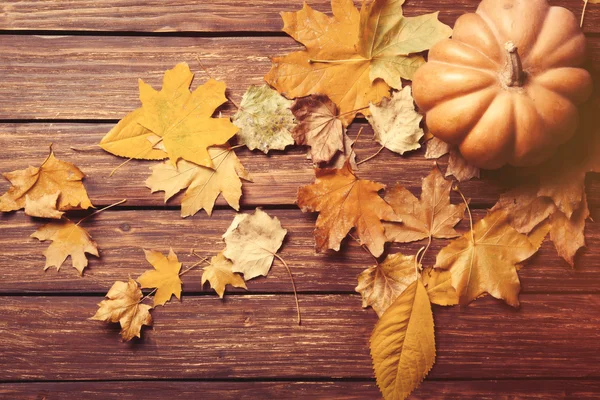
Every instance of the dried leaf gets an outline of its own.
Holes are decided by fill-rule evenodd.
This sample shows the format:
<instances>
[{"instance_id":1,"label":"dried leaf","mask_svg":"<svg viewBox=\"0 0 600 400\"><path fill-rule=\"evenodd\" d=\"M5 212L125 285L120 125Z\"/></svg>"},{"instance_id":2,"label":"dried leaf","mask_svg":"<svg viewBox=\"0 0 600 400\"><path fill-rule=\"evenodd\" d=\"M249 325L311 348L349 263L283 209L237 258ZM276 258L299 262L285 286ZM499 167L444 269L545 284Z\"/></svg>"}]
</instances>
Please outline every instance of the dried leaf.
<instances>
[{"instance_id":1,"label":"dried leaf","mask_svg":"<svg viewBox=\"0 0 600 400\"><path fill-rule=\"evenodd\" d=\"M228 259L227 259L222 252L212 258L209 266L203 268L202 281L203 287L206 282L209 282L210 287L214 289L221 299L223 297L226 286L231 285L235 287L247 289L244 279L241 275L232 271L233 263Z\"/></svg>"},{"instance_id":2,"label":"dried leaf","mask_svg":"<svg viewBox=\"0 0 600 400\"><path fill-rule=\"evenodd\" d=\"M518 295L520 290L520 284L517 274L516 265L532 256L538 250L525 235L521 234L509 225L507 215L503 212L495 212L489 214L484 218L476 223L473 229L451 243L439 252L436 261L436 267L450 271L452 275L452 285L457 291L461 304L467 304L487 292L494 297L503 300L508 304L514 307L519 307Z\"/></svg>"},{"instance_id":3,"label":"dried leaf","mask_svg":"<svg viewBox=\"0 0 600 400\"><path fill-rule=\"evenodd\" d=\"M423 181L421 199L419 200L409 191L398 184L386 193L385 199L387 203L391 205L396 215L401 219L403 223L384 223L386 235L389 241L405 243L419 240L430 237L435 238L453 238L460 235L453 228L463 217L466 208L465 204L454 205L450 204L450 192L452 183L444 179L436 165Z\"/></svg>"},{"instance_id":4,"label":"dried leaf","mask_svg":"<svg viewBox=\"0 0 600 400\"><path fill-rule=\"evenodd\" d=\"M212 168L213 164L207 147L224 144L239 130L226 118L215 118L211 117L217 107L226 102L225 92L226 88L224 83L210 79L190 93L189 89L193 76L186 63L180 63L172 69L165 72L162 89L158 92L140 79L139 84L143 112L136 121L141 125L159 137L173 165L181 158L196 164ZM158 143L154 142L155 149Z\"/></svg>"},{"instance_id":5,"label":"dried leaf","mask_svg":"<svg viewBox=\"0 0 600 400\"><path fill-rule=\"evenodd\" d=\"M380 318L388 308L407 287L417 279L417 262L415 256L405 256L398 253L389 255L382 263L369 267L360 274L358 278L358 286L354 289L362 295L362 305L364 308L371 306Z\"/></svg>"},{"instance_id":6,"label":"dried leaf","mask_svg":"<svg viewBox=\"0 0 600 400\"><path fill-rule=\"evenodd\" d=\"M100 143L101 148L110 153L121 157L138 159L157 160L167 159L167 152L153 147L153 141L148 139L157 136L151 131L138 123L139 119L143 116L144 112L141 107L128 114L114 127L103 137ZM182 85L186 82L185 76L176 76L183 79Z\"/></svg>"},{"instance_id":7,"label":"dried leaf","mask_svg":"<svg viewBox=\"0 0 600 400\"><path fill-rule=\"evenodd\" d=\"M140 304L142 297L142 293L136 281L129 279L127 283L119 281L115 282L106 295L109 300L104 300L98 304L99 308L95 315L89 319L115 323L119 322L121 326L121 335L123 340L127 341L137 337L141 337L141 329L142 325L152 325L152 318L149 312L153 307L145 304Z\"/></svg>"},{"instance_id":8,"label":"dried leaf","mask_svg":"<svg viewBox=\"0 0 600 400\"><path fill-rule=\"evenodd\" d=\"M146 270L137 280L140 284L142 288L158 288L154 297L154 306L163 305L170 300L173 294L180 300L182 282L179 275L182 265L178 260L177 256L171 248L167 257L157 251L152 251L144 250L146 259L154 268L154 270Z\"/></svg>"},{"instance_id":9,"label":"dried leaf","mask_svg":"<svg viewBox=\"0 0 600 400\"><path fill-rule=\"evenodd\" d=\"M311 147L310 153L313 163L329 162L338 151L344 152L344 142L347 138L344 132L344 127L342 121L338 118L339 114L337 107L326 95L311 95L311 96L300 98L295 101L291 109L298 122L292 133L296 143L300 145L307 145Z\"/></svg>"},{"instance_id":10,"label":"dried leaf","mask_svg":"<svg viewBox=\"0 0 600 400\"><path fill-rule=\"evenodd\" d=\"M342 168L347 161L353 170L357 170L358 166L356 160L356 153L353 149L354 141L344 134L344 149L343 153L337 153L333 158L330 164L331 168Z\"/></svg>"},{"instance_id":11,"label":"dried leaf","mask_svg":"<svg viewBox=\"0 0 600 400\"><path fill-rule=\"evenodd\" d=\"M586 198L584 193L583 202L578 210L574 212L571 218L567 218L565 214L559 211L555 211L550 217L550 222L551 226L550 233L550 237L553 242L558 253L565 260L573 267L575 266L575 256L579 249L585 246L585 237L584 233L585 225L585 221L590 215Z\"/></svg>"},{"instance_id":12,"label":"dried leaf","mask_svg":"<svg viewBox=\"0 0 600 400\"><path fill-rule=\"evenodd\" d=\"M160 191L165 191L165 202L181 190L188 188L182 201L181 217L194 216L200 209L205 209L208 215L211 215L214 204L220 193L232 208L239 211L239 200L242 194L242 183L240 178L249 181L251 180L249 175L233 151L226 147L210 147L208 151L214 163L214 169L201 166L182 160L178 161L176 167L167 162L152 167L152 175L147 179L146 184L153 192Z\"/></svg>"},{"instance_id":13,"label":"dried leaf","mask_svg":"<svg viewBox=\"0 0 600 400\"><path fill-rule=\"evenodd\" d=\"M290 109L292 101L288 100L266 85L261 86L250 86L243 96L239 109L232 119L233 123L239 128L238 136L240 144L244 144L251 150L258 149L266 154L271 150L283 150L287 146L295 143L291 133L297 123Z\"/></svg>"},{"instance_id":14,"label":"dried leaf","mask_svg":"<svg viewBox=\"0 0 600 400\"><path fill-rule=\"evenodd\" d=\"M392 151L400 154L420 148L419 140L424 136L424 131L419 127L422 116L415 111L413 99L411 93L411 87L409 85L400 91L393 94L391 100L384 98L379 106L371 104L369 108L371 115L368 119L374 130L376 141L388 149Z\"/></svg>"},{"instance_id":15,"label":"dried leaf","mask_svg":"<svg viewBox=\"0 0 600 400\"><path fill-rule=\"evenodd\" d=\"M427 143L426 149L425 158L430 159L437 159L449 153L451 149L451 145L433 136Z\"/></svg>"},{"instance_id":16,"label":"dried leaf","mask_svg":"<svg viewBox=\"0 0 600 400\"><path fill-rule=\"evenodd\" d=\"M526 234L530 232L543 221L547 219L556 209L556 207L551 199L537 196L538 186L534 185L521 185L501 195L498 201L490 211L504 210L509 217L509 221L512 227L516 229L518 232Z\"/></svg>"},{"instance_id":17,"label":"dried leaf","mask_svg":"<svg viewBox=\"0 0 600 400\"><path fill-rule=\"evenodd\" d=\"M25 194L25 205L24 210L26 214L33 217L44 218L60 219L65 212L57 211L57 204L60 193L60 191L56 191L55 193L43 195L35 201L31 200L30 196Z\"/></svg>"},{"instance_id":18,"label":"dried leaf","mask_svg":"<svg viewBox=\"0 0 600 400\"><path fill-rule=\"evenodd\" d=\"M226 247L222 254L233 262L232 271L244 274L244 280L248 280L261 275L266 276L269 271L276 253L281 246L284 238L287 234L287 230L282 228L280 222L276 216L272 218L259 208L254 213L245 217L235 218L232 224L236 224L235 228L229 230L224 239Z\"/></svg>"},{"instance_id":19,"label":"dried leaf","mask_svg":"<svg viewBox=\"0 0 600 400\"><path fill-rule=\"evenodd\" d=\"M315 169L316 179L314 184L299 187L297 202L303 212L319 212L314 233L317 251L321 252L327 249L339 250L341 242L354 226L362 244L366 245L373 255L378 256L382 254L386 238L381 220L398 220L392 209L377 193L386 186L378 183L366 180L360 180L353 172L347 161L341 169Z\"/></svg>"},{"instance_id":20,"label":"dried leaf","mask_svg":"<svg viewBox=\"0 0 600 400\"><path fill-rule=\"evenodd\" d=\"M480 177L480 170L477 168L468 164L467 162L462 156L458 150L454 148L450 150L450 156L448 161L448 165L445 176L453 176L460 182L467 181L471 179Z\"/></svg>"},{"instance_id":21,"label":"dried leaf","mask_svg":"<svg viewBox=\"0 0 600 400\"><path fill-rule=\"evenodd\" d=\"M426 287L430 302L442 306L451 306L459 304L459 298L457 293L452 284L452 275L450 271L436 269L432 269L423 274L423 280Z\"/></svg>"},{"instance_id":22,"label":"dried leaf","mask_svg":"<svg viewBox=\"0 0 600 400\"><path fill-rule=\"evenodd\" d=\"M436 356L433 317L427 292L421 281L417 280L410 285L396 300L376 324L370 339L370 348L377 384L383 395L384 399L405 399L423 380L434 364Z\"/></svg>"},{"instance_id":23,"label":"dried leaf","mask_svg":"<svg viewBox=\"0 0 600 400\"><path fill-rule=\"evenodd\" d=\"M42 201L45 209L51 199L46 196L60 193L56 209L62 211L77 209L85 209L93 207L81 180L86 176L72 163L57 160L52 151L40 167L29 167L23 170L16 170L2 175L13 185L0 198L0 211L6 212L18 210L26 206L26 197L30 198L28 210L32 210L37 202Z\"/></svg>"},{"instance_id":24,"label":"dried leaf","mask_svg":"<svg viewBox=\"0 0 600 400\"><path fill-rule=\"evenodd\" d=\"M563 169L558 173L548 174L542 177L537 195L550 197L558 209L570 220L572 214L582 206L585 190L584 182L585 180L585 170L575 167L576 168Z\"/></svg>"},{"instance_id":25,"label":"dried leaf","mask_svg":"<svg viewBox=\"0 0 600 400\"><path fill-rule=\"evenodd\" d=\"M88 263L85 253L91 254L97 257L99 256L97 246L85 229L67 219L62 219L58 221L53 221L37 229L31 236L41 241L49 240L53 242L50 245L44 252L46 259L45 270L54 265L59 270L62 265L70 255L73 267L78 270L81 276Z\"/></svg>"}]
</instances>

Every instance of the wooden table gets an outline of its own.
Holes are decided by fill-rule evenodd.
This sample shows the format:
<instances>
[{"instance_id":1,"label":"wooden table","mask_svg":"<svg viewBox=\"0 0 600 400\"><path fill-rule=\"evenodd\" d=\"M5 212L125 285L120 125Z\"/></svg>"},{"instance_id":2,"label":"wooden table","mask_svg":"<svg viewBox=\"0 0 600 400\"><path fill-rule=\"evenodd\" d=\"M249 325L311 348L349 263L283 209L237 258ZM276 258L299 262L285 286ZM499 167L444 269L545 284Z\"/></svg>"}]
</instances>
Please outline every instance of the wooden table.
<instances>
[{"instance_id":1,"label":"wooden table","mask_svg":"<svg viewBox=\"0 0 600 400\"><path fill-rule=\"evenodd\" d=\"M127 203L83 223L101 248L101 258L90 257L90 265L81 278L68 262L60 271L43 271L45 245L28 237L42 223L19 212L0 215L0 398L204 398L208 399L273 398L378 398L368 350L368 337L377 318L372 309L361 309L360 296L354 292L357 276L372 260L354 243L347 241L341 253L315 254L312 233L316 215L301 213L294 204L297 187L312 182L314 173L302 147L266 155L241 149L237 152L255 181L244 185L243 208L246 212L260 206L279 218L289 234L281 252L292 268L300 295L303 324L297 327L289 279L283 267L276 263L268 277L249 282L249 291L230 290L223 302L200 284L200 272L185 274L183 299L153 310L154 328L144 330L142 340L120 343L117 326L88 320L113 281L136 277L149 268L141 248L167 251L171 246L188 267L195 259L188 253L191 248L210 256L224 247L220 237L235 214L221 199L211 219L202 212L188 219L179 218L178 198L164 205L160 193L152 195L144 185L151 162L132 162L109 178L109 171L123 161L96 148L82 153L70 149L95 145L120 118L138 106L138 77L159 89L163 71L184 60L197 72L196 83L207 79L195 60L197 55L212 77L226 81L231 98L237 103L249 84L261 84L270 64L269 58L300 47L281 31L280 11L298 11L302 1L179 0L31 1L2 0L0 8L0 171L5 172L41 163L53 142L57 157L77 164L88 176L85 182L94 205L103 206L127 197ZM549 242L522 272L522 308L517 311L491 298L480 299L467 308L434 308L438 359L426 382L416 391L413 398L599 398L600 389L600 225L590 222L587 227L588 247L578 258L578 269L572 270L558 256ZM359 176L389 184L399 182L419 194L420 182L433 165L420 151L403 158L386 151L360 168ZM451 25L460 14L476 9L477 0L441 1L410 0L405 8L407 16L441 10L440 18ZM489 178L460 185L479 217L493 204L504 188ZM594 65L600 68L600 7L589 5L584 27ZM350 135L366 127L356 151L363 159L378 149L364 120L353 123ZM587 183L592 216L600 217L600 181L592 176ZM565 6L579 15L583 4L580 0L551 1ZM422 243L391 247L393 251L414 254ZM331 10L327 0L310 0L310 4L322 11ZM430 251L425 262L432 264L436 251ZM231 106L220 110L230 115ZM434 250L446 244L438 241Z\"/></svg>"}]
</instances>

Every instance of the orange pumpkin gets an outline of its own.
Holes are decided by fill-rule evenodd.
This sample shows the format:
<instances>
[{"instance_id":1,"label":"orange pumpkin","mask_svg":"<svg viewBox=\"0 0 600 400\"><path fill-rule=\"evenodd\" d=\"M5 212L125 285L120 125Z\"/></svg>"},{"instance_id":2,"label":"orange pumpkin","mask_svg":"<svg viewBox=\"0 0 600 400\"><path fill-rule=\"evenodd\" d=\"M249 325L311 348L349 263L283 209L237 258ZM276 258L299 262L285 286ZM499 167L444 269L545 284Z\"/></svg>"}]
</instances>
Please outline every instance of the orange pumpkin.
<instances>
[{"instance_id":1,"label":"orange pumpkin","mask_svg":"<svg viewBox=\"0 0 600 400\"><path fill-rule=\"evenodd\" d=\"M445 141L458 146L465 159L474 166L490 169L498 168L506 164L521 166L538 164L554 153L558 146L573 136L578 124L578 106L590 96L592 89L591 75L581 67L586 58L586 40L574 15L565 8L549 6L545 0L483 0L475 13L465 14L456 21L452 38L441 41L430 50L428 62L417 71L413 80L413 92L415 101L426 114L426 123L433 135Z\"/></svg>"}]
</instances>

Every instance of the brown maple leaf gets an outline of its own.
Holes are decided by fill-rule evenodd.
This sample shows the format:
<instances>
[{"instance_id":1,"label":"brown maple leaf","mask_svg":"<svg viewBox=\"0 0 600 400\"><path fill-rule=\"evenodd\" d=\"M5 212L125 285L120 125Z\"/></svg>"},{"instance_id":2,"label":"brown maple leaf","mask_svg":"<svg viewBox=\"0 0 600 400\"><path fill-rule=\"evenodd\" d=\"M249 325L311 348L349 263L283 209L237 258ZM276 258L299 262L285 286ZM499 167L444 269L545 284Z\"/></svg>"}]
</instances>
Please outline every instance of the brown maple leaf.
<instances>
[{"instance_id":1,"label":"brown maple leaf","mask_svg":"<svg viewBox=\"0 0 600 400\"><path fill-rule=\"evenodd\" d=\"M422 183L422 193L419 201L410 191L398 184L386 193L385 199L391 206L402 223L384 223L386 235L389 241L406 243L427 238L453 238L460 235L453 228L462 218L466 208L465 204L454 205L450 203L450 192L452 183L444 179L436 165Z\"/></svg>"},{"instance_id":2,"label":"brown maple leaf","mask_svg":"<svg viewBox=\"0 0 600 400\"><path fill-rule=\"evenodd\" d=\"M329 162L338 151L344 152L344 143L345 137L344 126L339 117L338 107L325 95L311 95L311 96L300 98L293 103L291 110L298 122L292 133L296 143L300 145L307 145L311 147L310 153L313 163Z\"/></svg>"},{"instance_id":3,"label":"brown maple leaf","mask_svg":"<svg viewBox=\"0 0 600 400\"><path fill-rule=\"evenodd\" d=\"M380 318L388 308L405 289L417 279L417 268L420 268L415 256L405 256L398 253L389 255L382 263L369 267L360 274L358 278L358 284L355 290L362 295L362 305L364 308L371 306Z\"/></svg>"},{"instance_id":4,"label":"brown maple leaf","mask_svg":"<svg viewBox=\"0 0 600 400\"><path fill-rule=\"evenodd\" d=\"M12 185L5 194L0 197L0 211L6 212L18 210L27 206L25 212L33 216L53 218L59 218L62 214L57 212L75 209L85 209L93 207L83 185L82 180L85 176L78 167L71 163L58 160L51 149L49 155L39 168L31 166L26 169L2 174ZM58 192L58 196L55 201L54 197Z\"/></svg>"},{"instance_id":5,"label":"brown maple leaf","mask_svg":"<svg viewBox=\"0 0 600 400\"><path fill-rule=\"evenodd\" d=\"M149 312L153 307L140 303L143 295L136 281L130 279L126 282L116 281L105 296L109 299L104 300L98 304L99 308L96 314L89 319L115 323L119 322L121 326L121 335L123 340L127 341L137 337L141 337L141 329L142 325L152 325L152 318Z\"/></svg>"},{"instance_id":6,"label":"brown maple leaf","mask_svg":"<svg viewBox=\"0 0 600 400\"><path fill-rule=\"evenodd\" d=\"M355 227L361 244L365 244L373 255L378 256L382 254L386 238L381 220L395 221L399 220L390 206L377 193L386 186L375 182L359 179L351 169L349 162L346 162L341 169L315 169L316 179L314 184L303 186L298 189L297 203L303 212L319 212L314 233L317 251L321 252L327 249L339 250L341 242L353 227Z\"/></svg>"}]
</instances>

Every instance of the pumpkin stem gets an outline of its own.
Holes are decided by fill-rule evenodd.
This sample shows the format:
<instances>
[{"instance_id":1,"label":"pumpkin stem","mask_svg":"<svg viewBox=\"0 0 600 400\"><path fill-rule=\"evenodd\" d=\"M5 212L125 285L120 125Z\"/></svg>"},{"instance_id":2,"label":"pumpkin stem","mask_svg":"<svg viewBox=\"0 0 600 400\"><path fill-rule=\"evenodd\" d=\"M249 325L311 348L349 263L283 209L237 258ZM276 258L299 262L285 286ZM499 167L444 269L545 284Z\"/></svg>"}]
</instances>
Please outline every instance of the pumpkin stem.
<instances>
[{"instance_id":1,"label":"pumpkin stem","mask_svg":"<svg viewBox=\"0 0 600 400\"><path fill-rule=\"evenodd\" d=\"M511 41L505 42L505 48L507 52L508 57L508 61L503 72L504 83L509 87L519 87L523 85L525 77L525 74L523 70L521 60L516 47Z\"/></svg>"}]
</instances>

